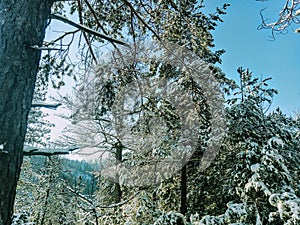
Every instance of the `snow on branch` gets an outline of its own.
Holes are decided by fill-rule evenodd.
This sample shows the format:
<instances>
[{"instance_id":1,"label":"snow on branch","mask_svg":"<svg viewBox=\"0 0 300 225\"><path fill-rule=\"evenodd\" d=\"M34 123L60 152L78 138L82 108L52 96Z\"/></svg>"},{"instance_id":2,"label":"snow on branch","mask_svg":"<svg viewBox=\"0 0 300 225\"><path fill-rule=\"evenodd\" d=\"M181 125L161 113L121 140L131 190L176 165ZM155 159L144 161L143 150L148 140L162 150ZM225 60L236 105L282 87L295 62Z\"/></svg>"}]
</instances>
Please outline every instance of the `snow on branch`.
<instances>
[{"instance_id":1,"label":"snow on branch","mask_svg":"<svg viewBox=\"0 0 300 225\"><path fill-rule=\"evenodd\" d=\"M139 193L140 192L136 192L134 195L127 199L120 202L119 202L109 205L104 206L106 205L96 205L97 208L105 209L106 207L106 209L109 208L115 208L123 205L127 203L137 196Z\"/></svg>"},{"instance_id":2,"label":"snow on branch","mask_svg":"<svg viewBox=\"0 0 300 225\"><path fill-rule=\"evenodd\" d=\"M283 34L287 32L287 28L292 24L300 24L300 19L299 17L300 13L299 8L300 10L300 1L298 0L286 0L285 4L284 5L279 13L277 21L271 22L266 22L267 20L263 15L263 9L260 13L262 21L262 24L257 28L260 29L271 29L273 38L274 38L275 34L278 33L283 33ZM299 28L295 30L296 34L300 32L300 29ZM258 0L261 1L263 0Z\"/></svg>"},{"instance_id":3,"label":"snow on branch","mask_svg":"<svg viewBox=\"0 0 300 225\"><path fill-rule=\"evenodd\" d=\"M34 101L31 106L32 107L43 107L45 108L52 109L56 110L57 108L58 107L62 105L61 103L48 103L40 101Z\"/></svg>"},{"instance_id":4,"label":"snow on branch","mask_svg":"<svg viewBox=\"0 0 300 225\"><path fill-rule=\"evenodd\" d=\"M79 29L82 31L86 32L104 39L111 42L122 45L128 46L128 44L124 42L113 38L98 32L90 28L80 24L74 22L62 16L56 14L52 14L51 17L51 19L55 19L61 21Z\"/></svg>"},{"instance_id":5,"label":"snow on branch","mask_svg":"<svg viewBox=\"0 0 300 225\"><path fill-rule=\"evenodd\" d=\"M73 146L66 148L40 148L29 146L25 146L23 150L23 151L24 156L31 156L35 155L46 156L61 155L68 154L73 151L79 149L79 147Z\"/></svg>"},{"instance_id":6,"label":"snow on branch","mask_svg":"<svg viewBox=\"0 0 300 225\"><path fill-rule=\"evenodd\" d=\"M111 208L115 208L123 205L127 203L136 197L140 192L137 192L134 194L129 198L120 202L115 203L108 205L101 205L97 204L95 205L93 201L84 195L78 192L70 187L66 186L66 187L69 191L77 196L83 200L96 208L105 209Z\"/></svg>"},{"instance_id":7,"label":"snow on branch","mask_svg":"<svg viewBox=\"0 0 300 225\"><path fill-rule=\"evenodd\" d=\"M40 50L42 51L44 50L51 51L51 50L58 51L64 51L64 49L60 48L55 48L43 47L39 47L38 45L29 46L33 49Z\"/></svg>"}]
</instances>

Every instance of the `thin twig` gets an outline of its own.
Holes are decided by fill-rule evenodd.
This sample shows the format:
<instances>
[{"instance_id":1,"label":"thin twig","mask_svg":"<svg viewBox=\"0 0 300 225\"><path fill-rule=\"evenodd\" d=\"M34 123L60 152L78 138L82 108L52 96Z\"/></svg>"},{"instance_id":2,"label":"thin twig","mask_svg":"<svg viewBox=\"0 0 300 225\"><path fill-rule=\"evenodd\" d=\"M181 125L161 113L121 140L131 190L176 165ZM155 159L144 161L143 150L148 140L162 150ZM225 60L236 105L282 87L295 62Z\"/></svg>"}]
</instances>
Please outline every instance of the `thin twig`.
<instances>
[{"instance_id":1,"label":"thin twig","mask_svg":"<svg viewBox=\"0 0 300 225\"><path fill-rule=\"evenodd\" d=\"M91 205L95 208L105 209L110 208L115 208L123 205L127 203L137 196L140 193L138 192L134 194L134 195L127 199L123 201L109 205L99 205L101 204L94 205L94 202L90 199L86 197L86 196L67 186L65 187L72 193L79 197L83 200L90 204Z\"/></svg>"},{"instance_id":2,"label":"thin twig","mask_svg":"<svg viewBox=\"0 0 300 225\"><path fill-rule=\"evenodd\" d=\"M45 43L46 46L48 46L55 43L56 42L60 40L61 40L68 35L72 34L73 35L79 31L81 30L78 29L73 31L67 32L66 32L62 35L56 39L48 43Z\"/></svg>"},{"instance_id":3,"label":"thin twig","mask_svg":"<svg viewBox=\"0 0 300 225\"><path fill-rule=\"evenodd\" d=\"M84 31L83 33L84 37L87 44L92 57L96 64L98 64L98 62L95 56L93 49L91 45L91 43L86 33ZM77 0L78 6L79 21L81 25L83 25L82 10L81 0Z\"/></svg>"},{"instance_id":4,"label":"thin twig","mask_svg":"<svg viewBox=\"0 0 300 225\"><path fill-rule=\"evenodd\" d=\"M135 14L138 19L139 20L140 20L145 27L150 30L159 41L161 41L161 39L159 35L148 25L146 21L145 22L134 8L131 3L126 0L121 0L132 10L133 14Z\"/></svg>"},{"instance_id":5,"label":"thin twig","mask_svg":"<svg viewBox=\"0 0 300 225\"><path fill-rule=\"evenodd\" d=\"M91 5L88 0L84 0L84 1L88 7L92 14L96 22L98 27L100 28L105 35L109 35L108 34L99 21L97 17L97 15L95 11ZM111 42L112 45L116 48L117 48L114 42Z\"/></svg>"}]
</instances>

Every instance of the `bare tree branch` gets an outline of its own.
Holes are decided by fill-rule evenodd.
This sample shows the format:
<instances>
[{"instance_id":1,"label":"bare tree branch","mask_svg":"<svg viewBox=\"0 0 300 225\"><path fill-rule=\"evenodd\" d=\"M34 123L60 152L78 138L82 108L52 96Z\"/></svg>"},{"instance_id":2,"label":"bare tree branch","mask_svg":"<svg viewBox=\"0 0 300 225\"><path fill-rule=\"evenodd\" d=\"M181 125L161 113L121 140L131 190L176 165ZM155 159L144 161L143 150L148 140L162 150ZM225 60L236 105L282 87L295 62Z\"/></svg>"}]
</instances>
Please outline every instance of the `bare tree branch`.
<instances>
[{"instance_id":1,"label":"bare tree branch","mask_svg":"<svg viewBox=\"0 0 300 225\"><path fill-rule=\"evenodd\" d=\"M107 31L104 28L99 21L97 17L97 15L94 9L91 5L88 0L84 0L85 4L87 5L93 16L97 24L97 25L102 31L105 35L108 35ZM115 49L119 52L120 52L120 51L114 42L111 42L111 43Z\"/></svg>"},{"instance_id":2,"label":"bare tree branch","mask_svg":"<svg viewBox=\"0 0 300 225\"><path fill-rule=\"evenodd\" d=\"M138 13L134 8L131 3L126 0L122 0L130 9L134 15L139 19L137 20L140 20L145 27L150 30L159 41L161 41L161 39L159 35L148 25L146 21L144 21L144 20Z\"/></svg>"},{"instance_id":3,"label":"bare tree branch","mask_svg":"<svg viewBox=\"0 0 300 225\"><path fill-rule=\"evenodd\" d=\"M87 44L92 57L96 64L98 64L97 60L94 53L91 43L91 42L88 37L86 33L84 31L83 33L84 37ZM77 0L78 7L79 21L82 26L83 24L82 9L82 7L81 0Z\"/></svg>"},{"instance_id":4,"label":"bare tree branch","mask_svg":"<svg viewBox=\"0 0 300 225\"><path fill-rule=\"evenodd\" d=\"M126 46L130 46L128 44L122 41L109 37L106 35L100 33L83 25L76 23L62 16L54 14L52 14L51 17L51 19L55 19L61 21L79 29L84 32L86 32L104 39L105 40L118 44Z\"/></svg>"},{"instance_id":5,"label":"bare tree branch","mask_svg":"<svg viewBox=\"0 0 300 225\"><path fill-rule=\"evenodd\" d=\"M61 40L68 35L72 34L73 35L79 31L81 30L77 29L76 30L68 32L65 32L65 33L54 40L50 42L44 44L47 46L53 44L58 41Z\"/></svg>"},{"instance_id":6,"label":"bare tree branch","mask_svg":"<svg viewBox=\"0 0 300 225\"><path fill-rule=\"evenodd\" d=\"M106 205L96 205L97 208L103 208L101 209L110 208L115 208L123 205L127 203L136 197L139 193L139 192L135 193L134 195L127 199L123 201L109 205L105 206Z\"/></svg>"},{"instance_id":7,"label":"bare tree branch","mask_svg":"<svg viewBox=\"0 0 300 225\"><path fill-rule=\"evenodd\" d=\"M135 193L134 195L127 199L123 201L109 205L98 205L100 204L94 205L94 202L88 198L84 195L80 193L79 193L75 190L70 187L66 186L67 189L72 193L79 197L83 200L96 208L104 209L109 208L115 208L123 205L127 203L131 200L135 198L139 193L140 192Z\"/></svg>"}]
</instances>

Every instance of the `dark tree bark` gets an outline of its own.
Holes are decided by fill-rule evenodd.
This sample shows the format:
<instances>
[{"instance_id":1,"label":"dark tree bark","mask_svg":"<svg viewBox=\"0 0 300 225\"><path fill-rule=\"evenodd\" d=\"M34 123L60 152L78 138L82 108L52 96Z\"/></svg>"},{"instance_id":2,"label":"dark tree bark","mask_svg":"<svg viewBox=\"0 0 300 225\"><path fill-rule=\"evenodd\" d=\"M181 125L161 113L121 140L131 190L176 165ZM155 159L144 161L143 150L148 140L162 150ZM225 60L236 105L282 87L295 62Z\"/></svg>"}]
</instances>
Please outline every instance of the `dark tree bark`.
<instances>
[{"instance_id":1,"label":"dark tree bark","mask_svg":"<svg viewBox=\"0 0 300 225\"><path fill-rule=\"evenodd\" d=\"M23 147L27 124L27 118L31 105L39 63L41 52L30 47L36 45L41 46L44 38L47 21L51 12L50 10L54 0L1 0L0 3L0 225L7 225L11 224L17 182L23 157Z\"/></svg>"},{"instance_id":2,"label":"dark tree bark","mask_svg":"<svg viewBox=\"0 0 300 225\"><path fill-rule=\"evenodd\" d=\"M181 214L185 215L187 212L187 178L186 157L183 157L182 161L181 178L181 203L180 210Z\"/></svg>"},{"instance_id":3,"label":"dark tree bark","mask_svg":"<svg viewBox=\"0 0 300 225\"><path fill-rule=\"evenodd\" d=\"M114 199L115 203L121 202L122 198L122 192L120 182L120 175L118 171L116 171L115 178L115 182L114 187L115 185L114 194ZM116 151L115 155L116 163L116 167L118 167L122 161L122 157L123 145L121 143L117 143L115 147Z\"/></svg>"}]
</instances>

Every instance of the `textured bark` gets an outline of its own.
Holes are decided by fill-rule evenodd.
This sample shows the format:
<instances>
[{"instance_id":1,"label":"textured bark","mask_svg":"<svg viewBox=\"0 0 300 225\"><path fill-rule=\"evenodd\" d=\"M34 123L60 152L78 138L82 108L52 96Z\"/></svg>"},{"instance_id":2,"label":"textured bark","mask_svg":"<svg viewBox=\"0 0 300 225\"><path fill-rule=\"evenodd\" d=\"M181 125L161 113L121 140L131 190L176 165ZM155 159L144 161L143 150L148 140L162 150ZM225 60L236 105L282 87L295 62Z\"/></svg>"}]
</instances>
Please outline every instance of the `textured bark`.
<instances>
[{"instance_id":1,"label":"textured bark","mask_svg":"<svg viewBox=\"0 0 300 225\"><path fill-rule=\"evenodd\" d=\"M181 203L180 210L181 214L185 215L187 212L187 177L186 158L185 156L182 160L181 178Z\"/></svg>"},{"instance_id":2,"label":"textured bark","mask_svg":"<svg viewBox=\"0 0 300 225\"><path fill-rule=\"evenodd\" d=\"M115 177L115 185L114 194L115 200L114 198L115 203L121 202L122 198L122 192L120 184L120 176L119 172L116 172ZM115 155L116 161L116 167L118 167L122 161L122 151L123 147L121 143L120 143L116 145L116 151Z\"/></svg>"},{"instance_id":3,"label":"textured bark","mask_svg":"<svg viewBox=\"0 0 300 225\"><path fill-rule=\"evenodd\" d=\"M0 129L0 192L0 225L10 225L12 214L17 182L23 157L23 145L26 131L28 115L31 105L35 83L40 57L40 51L29 47L36 45L41 46L45 33L47 19L50 15L50 10L53 0L1 0L0 3Z\"/></svg>"}]
</instances>

